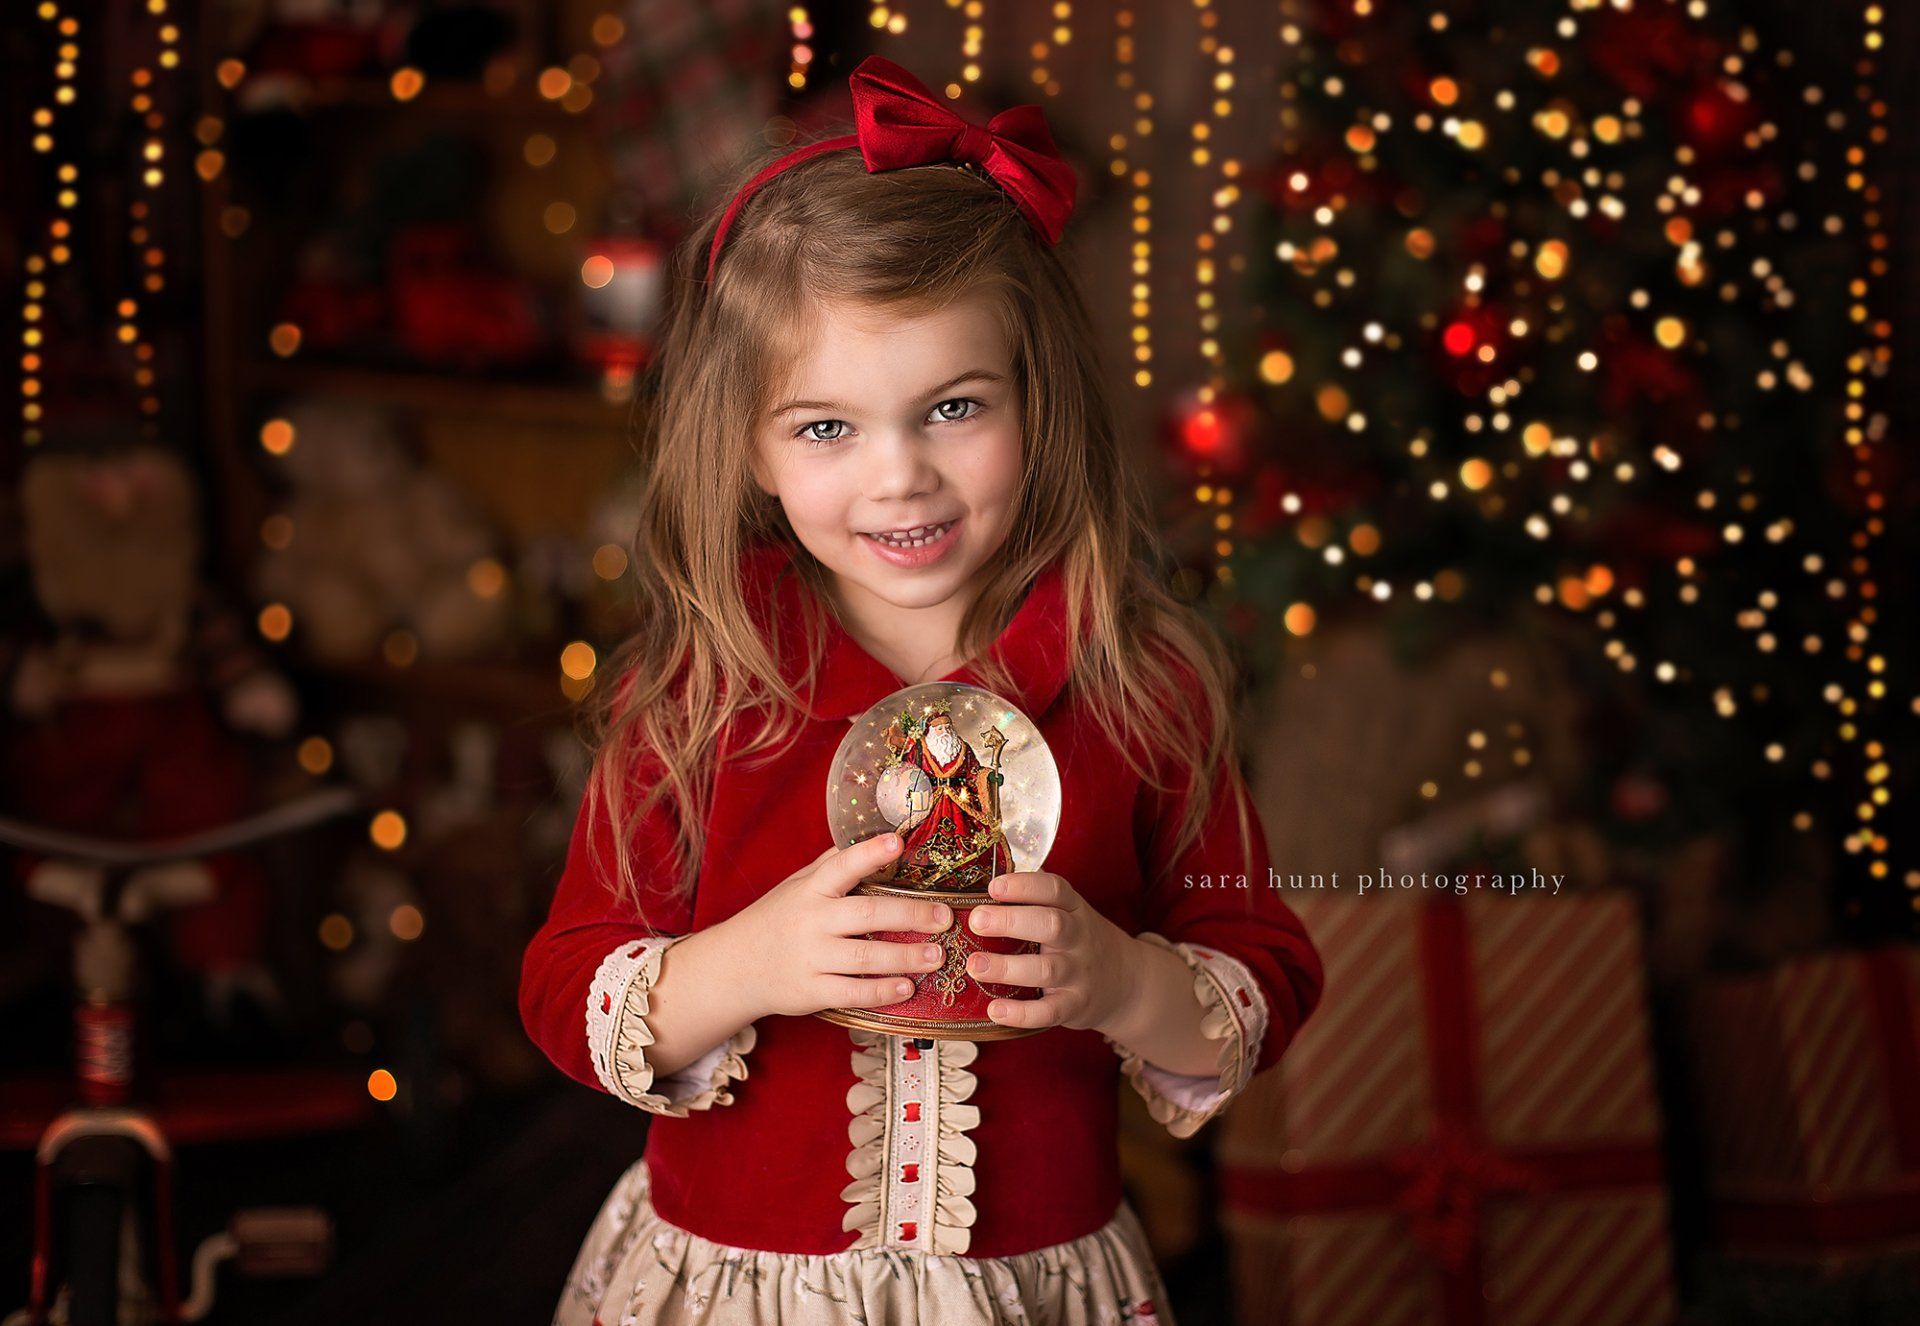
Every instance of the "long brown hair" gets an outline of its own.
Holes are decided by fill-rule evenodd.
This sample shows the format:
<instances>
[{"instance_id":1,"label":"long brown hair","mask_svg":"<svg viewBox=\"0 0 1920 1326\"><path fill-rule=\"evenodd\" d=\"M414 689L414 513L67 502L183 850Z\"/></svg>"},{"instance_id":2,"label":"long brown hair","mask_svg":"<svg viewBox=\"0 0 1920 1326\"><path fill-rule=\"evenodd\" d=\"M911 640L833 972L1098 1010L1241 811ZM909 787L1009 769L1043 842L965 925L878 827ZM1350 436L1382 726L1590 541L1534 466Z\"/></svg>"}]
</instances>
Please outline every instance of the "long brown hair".
<instances>
[{"instance_id":1,"label":"long brown hair","mask_svg":"<svg viewBox=\"0 0 1920 1326\"><path fill-rule=\"evenodd\" d=\"M775 758L805 723L801 694L819 663L834 605L823 570L798 542L777 501L754 484L750 465L760 420L791 364L810 300L846 301L916 316L971 296L988 295L1003 319L1022 408L1024 468L1011 531L961 625L960 652L990 689L1007 683L985 656L1038 571L1060 560L1074 650L1067 688L1115 738L1130 766L1162 793L1175 790L1157 771L1185 769L1186 808L1169 853L1196 842L1209 810L1214 770L1240 785L1232 655L1199 613L1163 588L1166 561L1142 478L1121 444L1086 304L1066 264L990 180L969 167L941 164L869 174L856 150L822 152L763 183L732 223L711 288L704 277L718 206L674 251L659 349L647 376L639 450L645 479L631 561L638 584L639 629L604 662L586 723L595 756L587 803L621 827L610 886L640 914L642 892L630 827L667 797L677 834L677 877L646 890L684 902L696 885L723 736L728 759ZM742 553L758 539L787 543L804 584L807 675L796 689L780 675L776 613L758 627L740 575ZM777 154L767 153L741 167L734 189ZM1251 846L1244 799L1239 818L1243 851Z\"/></svg>"}]
</instances>

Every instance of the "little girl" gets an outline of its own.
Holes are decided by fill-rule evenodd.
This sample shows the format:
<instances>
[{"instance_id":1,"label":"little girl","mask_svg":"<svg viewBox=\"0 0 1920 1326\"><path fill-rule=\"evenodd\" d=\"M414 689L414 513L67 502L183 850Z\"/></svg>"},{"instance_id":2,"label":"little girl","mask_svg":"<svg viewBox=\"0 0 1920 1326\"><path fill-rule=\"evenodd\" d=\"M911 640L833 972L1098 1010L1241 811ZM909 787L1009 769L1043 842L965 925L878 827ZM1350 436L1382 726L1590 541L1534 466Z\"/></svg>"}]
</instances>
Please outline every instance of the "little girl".
<instances>
[{"instance_id":1,"label":"little girl","mask_svg":"<svg viewBox=\"0 0 1920 1326\"><path fill-rule=\"evenodd\" d=\"M963 120L895 63L871 56L851 76L857 133L792 150L756 172L676 256L644 457L648 478L634 560L644 626L605 666L593 769L552 911L526 951L519 1003L531 1037L571 1077L661 1118L589 1229L554 1316L557 1326L671 1323L1168 1323L1165 1290L1117 1169L1120 1075L1175 1137L1189 1136L1277 1060L1321 995L1319 955L1269 880L1267 846L1237 766L1228 653L1199 616L1160 587L1150 502L1120 446L1084 301L1053 246L1072 208L1076 181L1036 106L1008 109L983 127ZM829 765L850 721L901 687L939 678L986 687L1035 721L1059 767L1064 804L1045 869L997 875L972 925L1039 948L971 958L976 979L1036 993L991 1004L994 1022L1034 1033L980 1041L883 1036L812 1015L899 1003L942 960L939 946L863 938L875 931L943 933L956 919L943 902L853 892L901 849L893 833L836 849L823 810Z\"/></svg>"}]
</instances>

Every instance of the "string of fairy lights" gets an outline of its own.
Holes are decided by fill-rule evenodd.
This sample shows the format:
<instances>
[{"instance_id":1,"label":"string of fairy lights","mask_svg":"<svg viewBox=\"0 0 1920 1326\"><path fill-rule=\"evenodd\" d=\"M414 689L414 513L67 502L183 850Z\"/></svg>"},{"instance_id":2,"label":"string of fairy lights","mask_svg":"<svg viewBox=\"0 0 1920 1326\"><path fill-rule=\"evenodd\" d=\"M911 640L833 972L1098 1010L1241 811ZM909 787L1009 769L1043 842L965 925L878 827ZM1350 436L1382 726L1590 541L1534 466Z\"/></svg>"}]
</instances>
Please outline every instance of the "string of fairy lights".
<instances>
[{"instance_id":1,"label":"string of fairy lights","mask_svg":"<svg viewBox=\"0 0 1920 1326\"><path fill-rule=\"evenodd\" d=\"M155 212L149 200L158 193L166 178L165 160L166 117L152 94L153 70L141 64L130 72L129 109L140 118L144 136L140 148L140 183L143 193L128 200L128 240L146 271L140 282L140 291L123 294L116 305L118 341L130 347L136 361L132 379L139 392L141 412L150 419L159 415L162 403L155 392L154 343L140 330L140 293L157 294L165 288L165 251L153 239L148 225ZM146 11L157 20L153 28L158 47L154 60L161 70L174 71L180 67L180 28L165 18L168 0L147 0Z\"/></svg>"},{"instance_id":2,"label":"string of fairy lights","mask_svg":"<svg viewBox=\"0 0 1920 1326\"><path fill-rule=\"evenodd\" d=\"M1219 15L1211 0L1193 0L1198 22L1198 53L1202 68L1210 71L1206 110L1191 126L1190 162L1203 179L1217 152L1219 159L1207 218L1196 233L1195 298L1199 352L1205 364L1205 379L1196 392L1198 409L1193 426L1204 432L1218 430L1214 415L1227 384L1226 356L1221 344L1220 269L1225 261L1223 243L1232 228L1232 207L1239 199L1240 160L1224 151L1224 128L1233 108L1235 50L1218 36ZM1196 487L1195 500L1218 507L1211 519L1214 579L1232 585L1234 491L1229 485L1203 483ZM1200 478L1209 478L1210 467L1202 467Z\"/></svg>"},{"instance_id":3,"label":"string of fairy lights","mask_svg":"<svg viewBox=\"0 0 1920 1326\"><path fill-rule=\"evenodd\" d=\"M44 405L40 399L43 387L45 333L40 325L44 318L48 268L63 266L71 260L72 213L78 202L77 171L69 161L58 168L64 186L56 199L60 210L48 221L45 235L30 237L23 259L24 282L22 375L21 379L23 434L25 444L36 445L43 440ZM54 157L59 141L57 107L71 106L77 97L75 82L80 54L78 17L63 13L52 0L37 7L38 18L54 26L59 40L53 72L52 106L36 106L30 114L34 152Z\"/></svg>"},{"instance_id":4,"label":"string of fairy lights","mask_svg":"<svg viewBox=\"0 0 1920 1326\"><path fill-rule=\"evenodd\" d=\"M961 8L965 22L962 35L961 52L962 60L961 81L968 83L978 82L981 74L980 62L984 43L984 0L948 0L949 6ZM958 95L950 84L949 96Z\"/></svg>"},{"instance_id":5,"label":"string of fairy lights","mask_svg":"<svg viewBox=\"0 0 1920 1326\"><path fill-rule=\"evenodd\" d=\"M1866 269L1849 283L1849 319L1861 329L1861 340L1847 359L1845 442L1858 458L1851 478L1861 492L1864 515L1852 538L1853 614L1846 627L1847 651L1862 697L1842 696L1839 736L1850 742L1864 725L1881 731L1878 719L1887 697L1887 658L1870 646L1879 611L1870 551L1884 535L1886 494L1877 486L1873 455L1888 446L1886 412L1875 405L1888 379L1891 357L1892 319L1875 315L1874 285L1887 274L1888 241L1881 190L1865 170L1868 162L1887 141L1887 103L1875 90L1878 55L1884 44L1882 5L1870 2L1862 8L1861 56L1856 65L1855 100L1868 116L1864 135L1848 147L1846 187L1861 196ZM1891 773L1885 741L1868 735L1862 743L1862 798L1857 807L1858 826L1846 839L1847 850L1865 857L1867 870L1874 879L1886 879L1891 871L1891 838L1883 823L1890 819ZM1912 910L1920 911L1920 867L1909 867L1902 876ZM1920 712L1920 694L1909 700L1913 712Z\"/></svg>"},{"instance_id":6,"label":"string of fairy lights","mask_svg":"<svg viewBox=\"0 0 1920 1326\"><path fill-rule=\"evenodd\" d=\"M1129 340L1135 368L1131 377L1135 386L1144 390L1152 384L1152 301L1153 245L1152 238L1153 176L1147 161L1129 155L1137 141L1144 156L1155 128L1152 91L1139 86L1136 69L1137 57L1136 16L1132 3L1123 0L1115 10L1115 85L1134 117L1111 136L1110 173L1127 181L1130 248Z\"/></svg>"},{"instance_id":7,"label":"string of fairy lights","mask_svg":"<svg viewBox=\"0 0 1920 1326\"><path fill-rule=\"evenodd\" d=\"M788 20L790 44L787 83L791 92L798 93L805 90L815 53L813 47L814 29L811 17L805 6L795 4L788 9Z\"/></svg>"},{"instance_id":8,"label":"string of fairy lights","mask_svg":"<svg viewBox=\"0 0 1920 1326\"><path fill-rule=\"evenodd\" d=\"M1051 7L1053 26L1051 30L1035 40L1029 50L1031 62L1031 81L1049 97L1058 97L1063 87L1051 70L1050 63L1054 50L1069 44L1072 36L1072 9L1068 0L1055 0Z\"/></svg>"},{"instance_id":9,"label":"string of fairy lights","mask_svg":"<svg viewBox=\"0 0 1920 1326\"><path fill-rule=\"evenodd\" d=\"M1232 111L1234 49L1218 36L1219 15L1211 0L1193 0L1198 22L1198 56L1203 69L1212 70L1208 81L1211 94L1202 113L1191 125L1190 161L1199 177L1205 179L1217 152L1221 152L1216 171L1220 181L1211 192L1208 221L1196 232L1195 293L1199 349L1206 366L1206 380L1198 393L1202 405L1211 405L1226 385L1226 364L1219 337L1220 321L1218 286L1220 240L1231 228L1230 206L1237 197L1238 160L1221 149L1222 127Z\"/></svg>"}]
</instances>

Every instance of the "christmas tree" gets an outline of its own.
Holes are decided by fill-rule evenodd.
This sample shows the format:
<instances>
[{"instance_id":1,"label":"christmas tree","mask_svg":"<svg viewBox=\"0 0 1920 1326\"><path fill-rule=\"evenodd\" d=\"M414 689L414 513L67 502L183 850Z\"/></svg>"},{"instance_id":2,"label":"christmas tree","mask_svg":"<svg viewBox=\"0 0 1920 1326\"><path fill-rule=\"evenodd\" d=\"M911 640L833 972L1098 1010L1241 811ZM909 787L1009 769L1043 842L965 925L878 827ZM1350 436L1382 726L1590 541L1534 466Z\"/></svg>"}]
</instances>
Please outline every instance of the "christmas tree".
<instances>
[{"instance_id":1,"label":"christmas tree","mask_svg":"<svg viewBox=\"0 0 1920 1326\"><path fill-rule=\"evenodd\" d=\"M1894 766L1915 712L1906 569L1913 551L1888 432L1887 226L1873 171L1886 150L1886 109L1874 87L1882 17L1878 6L1841 7L1808 32L1807 13L1736 12L1724 4L1489 1L1432 7L1334 0L1283 5L1281 128L1258 194L1249 273L1261 308L1234 360L1248 368L1184 418L1179 436L1196 478L1182 530L1213 559L1214 602L1244 634L1256 676L1282 665L1277 643L1342 615L1373 613L1410 654L1477 624L1570 640L1600 707L1634 726L1596 760L1592 792L1612 827L1654 840L1736 825L1756 844L1782 834L1811 834L1835 865L1836 918L1859 933L1915 928L1920 862L1892 830L1912 772ZM1623 779L1658 796L1622 797Z\"/></svg>"}]
</instances>

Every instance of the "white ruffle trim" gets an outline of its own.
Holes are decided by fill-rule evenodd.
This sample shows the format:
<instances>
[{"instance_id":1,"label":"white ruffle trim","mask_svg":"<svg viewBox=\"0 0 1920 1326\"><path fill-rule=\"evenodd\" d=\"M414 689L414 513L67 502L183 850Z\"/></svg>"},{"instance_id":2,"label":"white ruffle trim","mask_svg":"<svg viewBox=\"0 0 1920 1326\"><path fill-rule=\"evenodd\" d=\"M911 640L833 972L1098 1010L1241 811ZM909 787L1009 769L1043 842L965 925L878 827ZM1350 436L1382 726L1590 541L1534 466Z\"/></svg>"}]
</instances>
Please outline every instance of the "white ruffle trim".
<instances>
[{"instance_id":1,"label":"white ruffle trim","mask_svg":"<svg viewBox=\"0 0 1920 1326\"><path fill-rule=\"evenodd\" d=\"M1194 993L1206 1011L1200 1026L1203 1036L1220 1042L1216 1074L1177 1074L1155 1065L1108 1036L1104 1040L1122 1059L1122 1070L1148 1107L1148 1113L1178 1138L1189 1137L1243 1090L1254 1073L1269 1021L1269 1010L1259 985L1244 963L1210 947L1189 942L1174 942L1154 932L1143 932L1137 938L1178 954L1194 974Z\"/></svg>"},{"instance_id":2,"label":"white ruffle trim","mask_svg":"<svg viewBox=\"0 0 1920 1326\"><path fill-rule=\"evenodd\" d=\"M848 1251L878 1247L918 1248L935 1254L960 1255L968 1249L977 1211L970 1199L975 1189L976 1143L967 1135L981 1120L978 1107L967 1102L978 1081L968 1067L977 1058L978 1043L962 1040L935 1040L918 1054L935 1072L922 1076L903 1058L909 1039L851 1028L853 1070L858 1078L846 1097L851 1112L847 1168L852 1180L840 1194L851 1204L843 1219L843 1229L860 1233Z\"/></svg>"},{"instance_id":3,"label":"white ruffle trim","mask_svg":"<svg viewBox=\"0 0 1920 1326\"><path fill-rule=\"evenodd\" d=\"M644 1020L649 1008L649 996L666 950L686 936L655 936L625 943L603 958L590 985L586 1013L586 1029L594 1073L608 1093L646 1112L683 1118L692 1110L733 1103L727 1084L749 1075L744 1056L756 1044L757 1028L750 1023L690 1064L657 1080L644 1051L656 1038Z\"/></svg>"}]
</instances>

